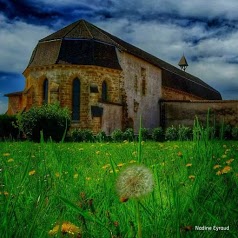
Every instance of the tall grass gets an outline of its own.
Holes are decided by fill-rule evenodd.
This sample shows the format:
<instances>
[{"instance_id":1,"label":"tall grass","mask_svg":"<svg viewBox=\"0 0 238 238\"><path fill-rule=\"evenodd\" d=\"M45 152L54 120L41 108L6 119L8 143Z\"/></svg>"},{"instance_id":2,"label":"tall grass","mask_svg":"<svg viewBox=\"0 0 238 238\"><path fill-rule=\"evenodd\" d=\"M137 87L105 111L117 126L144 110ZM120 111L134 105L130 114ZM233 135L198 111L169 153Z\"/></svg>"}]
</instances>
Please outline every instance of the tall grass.
<instances>
[{"instance_id":1,"label":"tall grass","mask_svg":"<svg viewBox=\"0 0 238 238\"><path fill-rule=\"evenodd\" d=\"M154 142L128 143L55 143L42 141L38 144L27 142L0 142L0 231L1 237L58 237L103 237L141 237L145 238L158 237L166 238L191 237L209 237L237 237L238 218L238 202L237 198L238 190L238 173L237 169L238 143L231 141L227 142L210 140L204 129L197 127L197 133L193 142L172 142L160 143ZM125 202L120 201L115 186L118 176L123 169L133 164L140 164L141 162L153 171L154 183L154 189L152 193L138 200L130 199ZM194 226L229 227L228 231L197 231ZM71 232L62 229L66 221L72 223ZM74 224L79 229L72 229ZM134 212L139 212L139 218ZM138 236L138 226L141 230Z\"/></svg>"}]
</instances>

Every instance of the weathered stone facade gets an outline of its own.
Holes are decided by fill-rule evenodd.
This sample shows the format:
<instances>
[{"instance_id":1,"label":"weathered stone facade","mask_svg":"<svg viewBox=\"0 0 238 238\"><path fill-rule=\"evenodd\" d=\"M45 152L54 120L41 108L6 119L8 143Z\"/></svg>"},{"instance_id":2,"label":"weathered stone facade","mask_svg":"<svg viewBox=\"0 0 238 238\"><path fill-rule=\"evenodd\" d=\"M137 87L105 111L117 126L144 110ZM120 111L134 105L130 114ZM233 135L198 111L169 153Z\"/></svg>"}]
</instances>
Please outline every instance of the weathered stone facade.
<instances>
[{"instance_id":1,"label":"weathered stone facade","mask_svg":"<svg viewBox=\"0 0 238 238\"><path fill-rule=\"evenodd\" d=\"M124 77L123 84L123 91L125 98L125 105L127 114L126 114L128 126L133 122L133 127L137 132L139 128L139 119L141 115L143 122L143 126L147 128L153 128L159 126L159 107L158 102L162 95L161 88L161 83L162 79L161 74L161 69L152 65L147 62L127 53L120 53L119 56L121 66L123 70Z\"/></svg>"},{"instance_id":2,"label":"weathered stone facade","mask_svg":"<svg viewBox=\"0 0 238 238\"><path fill-rule=\"evenodd\" d=\"M62 107L68 107L71 112L72 110L72 104L73 82L74 79L79 79L80 83L80 121L73 121L72 126L74 128L89 128L96 132L98 132L101 128L109 128L103 125L104 117L108 117L107 113L110 114L110 107L114 112L116 107L121 107L121 92L120 88L121 80L121 70L106 68L95 66L87 66L83 65L79 66L75 65L74 66L56 65L55 66L35 67L25 69L24 75L26 79L26 84L29 89L28 92L23 95L26 99L23 107L27 107L27 105L36 105L41 106L43 103L43 84L46 79L48 80L48 103L54 103L58 101ZM106 113L103 114L103 118L99 120L99 119L91 114L91 106L97 106L103 108L107 108ZM108 98L107 102L103 102L101 98L102 92L102 81L106 81L108 88ZM90 85L97 87L98 92L90 92ZM119 116L117 119L120 123L116 123L116 128L121 128L121 120ZM109 131L115 129L110 127Z\"/></svg>"},{"instance_id":3,"label":"weathered stone facade","mask_svg":"<svg viewBox=\"0 0 238 238\"><path fill-rule=\"evenodd\" d=\"M72 114L72 128L87 128L96 133L102 130L109 134L115 129L124 129L130 127L137 133L139 128L140 115L143 122L143 127L150 128L159 127L161 115L160 101L164 99L184 100L209 99L221 99L220 94L200 79L186 73L163 61L131 45L83 20L80 20L39 41L31 57L29 64L23 74L26 79L25 91L8 94L9 104L8 115L28 110L33 106L41 106L45 102L49 103L60 102L61 107L68 107Z\"/></svg>"}]
</instances>

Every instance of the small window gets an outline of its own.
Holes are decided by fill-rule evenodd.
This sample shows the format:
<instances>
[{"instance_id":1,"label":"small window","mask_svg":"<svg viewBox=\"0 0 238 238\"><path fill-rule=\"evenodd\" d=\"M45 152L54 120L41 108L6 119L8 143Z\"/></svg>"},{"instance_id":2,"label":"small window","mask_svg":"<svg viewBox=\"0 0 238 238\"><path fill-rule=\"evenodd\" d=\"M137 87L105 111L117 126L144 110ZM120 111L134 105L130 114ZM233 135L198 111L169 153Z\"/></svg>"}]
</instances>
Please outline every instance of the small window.
<instances>
[{"instance_id":1,"label":"small window","mask_svg":"<svg viewBox=\"0 0 238 238\"><path fill-rule=\"evenodd\" d=\"M108 90L106 81L103 81L102 86L102 101L107 101L108 99L108 94L107 96Z\"/></svg>"},{"instance_id":2,"label":"small window","mask_svg":"<svg viewBox=\"0 0 238 238\"><path fill-rule=\"evenodd\" d=\"M134 80L134 89L137 94L138 88L138 80L137 75L135 75Z\"/></svg>"},{"instance_id":3,"label":"small window","mask_svg":"<svg viewBox=\"0 0 238 238\"><path fill-rule=\"evenodd\" d=\"M142 95L145 95L146 93L146 81L144 78L142 81Z\"/></svg>"},{"instance_id":4,"label":"small window","mask_svg":"<svg viewBox=\"0 0 238 238\"><path fill-rule=\"evenodd\" d=\"M48 79L45 79L43 85L43 104L47 104L48 102Z\"/></svg>"},{"instance_id":5,"label":"small window","mask_svg":"<svg viewBox=\"0 0 238 238\"><path fill-rule=\"evenodd\" d=\"M142 94L143 96L146 95L146 69L141 67L141 77L142 81L140 82L142 82L141 87Z\"/></svg>"},{"instance_id":6,"label":"small window","mask_svg":"<svg viewBox=\"0 0 238 238\"><path fill-rule=\"evenodd\" d=\"M146 69L142 67L141 68L141 75L142 79L146 78Z\"/></svg>"},{"instance_id":7,"label":"small window","mask_svg":"<svg viewBox=\"0 0 238 238\"><path fill-rule=\"evenodd\" d=\"M78 121L80 118L80 80L78 79L74 79L73 83L72 92L72 120L74 120Z\"/></svg>"}]
</instances>

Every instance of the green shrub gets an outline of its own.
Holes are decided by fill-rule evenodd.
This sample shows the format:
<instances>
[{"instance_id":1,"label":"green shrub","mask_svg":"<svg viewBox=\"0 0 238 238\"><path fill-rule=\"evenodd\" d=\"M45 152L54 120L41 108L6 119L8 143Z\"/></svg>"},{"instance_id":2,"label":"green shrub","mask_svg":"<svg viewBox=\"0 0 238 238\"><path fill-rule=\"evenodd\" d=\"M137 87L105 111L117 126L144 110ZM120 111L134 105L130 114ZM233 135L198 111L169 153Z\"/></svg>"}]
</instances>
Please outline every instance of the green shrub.
<instances>
[{"instance_id":1,"label":"green shrub","mask_svg":"<svg viewBox=\"0 0 238 238\"><path fill-rule=\"evenodd\" d=\"M141 137L143 141L145 141L149 139L150 139L149 129L145 128L141 128Z\"/></svg>"},{"instance_id":2,"label":"green shrub","mask_svg":"<svg viewBox=\"0 0 238 238\"><path fill-rule=\"evenodd\" d=\"M220 137L221 139L225 139L229 140L232 139L232 129L231 125L227 124L223 125L220 127Z\"/></svg>"},{"instance_id":3,"label":"green shrub","mask_svg":"<svg viewBox=\"0 0 238 238\"><path fill-rule=\"evenodd\" d=\"M238 140L238 127L233 127L231 132L232 136L232 139L237 140Z\"/></svg>"},{"instance_id":4,"label":"green shrub","mask_svg":"<svg viewBox=\"0 0 238 238\"><path fill-rule=\"evenodd\" d=\"M134 139L134 132L132 128L129 128L124 131L126 132L123 132L123 138L124 140L133 141Z\"/></svg>"},{"instance_id":5,"label":"green shrub","mask_svg":"<svg viewBox=\"0 0 238 238\"><path fill-rule=\"evenodd\" d=\"M154 128L152 131L152 139L155 141L163 141L164 139L164 132L162 128L163 127L157 127L159 128Z\"/></svg>"},{"instance_id":6,"label":"green shrub","mask_svg":"<svg viewBox=\"0 0 238 238\"><path fill-rule=\"evenodd\" d=\"M72 129L74 130L70 131L70 135L72 139L73 142L82 142L84 138L83 131L80 129Z\"/></svg>"},{"instance_id":7,"label":"green shrub","mask_svg":"<svg viewBox=\"0 0 238 238\"><path fill-rule=\"evenodd\" d=\"M178 139L181 141L191 140L192 138L192 132L191 128L190 128L186 126L179 126L177 133L178 133Z\"/></svg>"},{"instance_id":8,"label":"green shrub","mask_svg":"<svg viewBox=\"0 0 238 238\"><path fill-rule=\"evenodd\" d=\"M89 129L73 129L70 134L72 139L72 141L77 142L92 142L94 141L94 137L93 132Z\"/></svg>"},{"instance_id":9,"label":"green shrub","mask_svg":"<svg viewBox=\"0 0 238 238\"><path fill-rule=\"evenodd\" d=\"M83 132L83 141L88 142L93 142L94 141L94 137L93 132L89 129L84 129Z\"/></svg>"},{"instance_id":10,"label":"green shrub","mask_svg":"<svg viewBox=\"0 0 238 238\"><path fill-rule=\"evenodd\" d=\"M19 132L19 130L13 125L16 124L16 116L11 116L4 114L2 115L0 115L0 138L15 138L15 140L18 136Z\"/></svg>"},{"instance_id":11,"label":"green shrub","mask_svg":"<svg viewBox=\"0 0 238 238\"><path fill-rule=\"evenodd\" d=\"M116 129L112 132L111 136L113 141L115 142L119 142L123 140L123 133L120 129Z\"/></svg>"},{"instance_id":12,"label":"green shrub","mask_svg":"<svg viewBox=\"0 0 238 238\"><path fill-rule=\"evenodd\" d=\"M55 141L59 141L63 138L64 134L69 128L71 120L69 110L65 108L60 107L59 103L54 104L46 104L40 107L33 107L28 111L18 115L17 120L17 125L20 130L25 134L27 138L36 141L40 142L40 131L43 131L44 140L48 140L50 138Z\"/></svg>"},{"instance_id":13,"label":"green shrub","mask_svg":"<svg viewBox=\"0 0 238 238\"><path fill-rule=\"evenodd\" d=\"M165 140L173 141L178 139L178 132L176 128L172 126L170 127L168 127L165 132Z\"/></svg>"},{"instance_id":14,"label":"green shrub","mask_svg":"<svg viewBox=\"0 0 238 238\"><path fill-rule=\"evenodd\" d=\"M96 136L96 140L100 142L104 142L107 141L107 136L105 132L104 131L100 131Z\"/></svg>"}]
</instances>

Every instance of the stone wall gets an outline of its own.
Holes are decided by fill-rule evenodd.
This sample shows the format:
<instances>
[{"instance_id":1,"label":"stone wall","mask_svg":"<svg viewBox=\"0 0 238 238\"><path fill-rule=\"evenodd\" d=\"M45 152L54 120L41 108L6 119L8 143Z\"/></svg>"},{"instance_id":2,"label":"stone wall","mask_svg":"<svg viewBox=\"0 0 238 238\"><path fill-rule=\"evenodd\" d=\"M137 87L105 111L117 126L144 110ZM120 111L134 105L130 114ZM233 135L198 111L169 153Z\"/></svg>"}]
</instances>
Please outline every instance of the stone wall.
<instances>
[{"instance_id":1,"label":"stone wall","mask_svg":"<svg viewBox=\"0 0 238 238\"><path fill-rule=\"evenodd\" d=\"M107 135L109 135L116 129L122 129L122 105L119 105L107 103L100 103L99 106L101 106L103 109L103 115L101 119L101 127L100 129L104 131Z\"/></svg>"},{"instance_id":2,"label":"stone wall","mask_svg":"<svg viewBox=\"0 0 238 238\"><path fill-rule=\"evenodd\" d=\"M229 124L233 126L238 126L238 100L221 100L217 101L199 100L189 101L164 101L160 102L161 108L161 112L163 116L161 119L161 125L167 127L172 125L176 126L181 125L193 126L194 120L197 116L200 122L205 122L208 114L209 109L209 117L211 122L216 121L216 123L221 123L224 121L225 124Z\"/></svg>"},{"instance_id":3,"label":"stone wall","mask_svg":"<svg viewBox=\"0 0 238 238\"><path fill-rule=\"evenodd\" d=\"M106 80L108 91L107 90L108 97L107 101L111 103L121 103L121 93L120 89L121 75L121 70L112 69L96 66L79 66L75 65L71 66L59 65L54 65L56 66L36 67L28 68L24 73L26 80L26 86L33 88L27 93L27 94L31 104L41 106L43 103L43 84L46 78L48 81L48 103L60 102L61 106L68 107L71 112L72 110L72 96L73 82L76 78L80 80L80 121L73 121L72 128L83 128L92 129L95 133L101 129L99 125L102 123L101 120L92 117L91 112L91 106L97 106L101 103L102 87L102 82ZM91 92L90 88L92 85L97 88L96 92Z\"/></svg>"},{"instance_id":4,"label":"stone wall","mask_svg":"<svg viewBox=\"0 0 238 238\"><path fill-rule=\"evenodd\" d=\"M22 110L23 110L23 98L22 94L20 95L13 95L9 96L8 109L7 113L8 115L12 115L16 114Z\"/></svg>"},{"instance_id":5,"label":"stone wall","mask_svg":"<svg viewBox=\"0 0 238 238\"><path fill-rule=\"evenodd\" d=\"M121 85L123 107L123 116L122 120L127 120L122 124L126 124L126 127L133 127L136 133L137 131L138 133L140 117L142 115L143 127L152 128L156 127L159 123L159 106L158 102L161 97L161 93L162 73L161 69L145 61L125 52L117 52L120 64L123 70L123 75Z\"/></svg>"}]
</instances>

